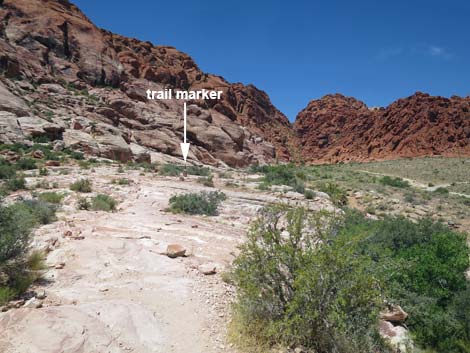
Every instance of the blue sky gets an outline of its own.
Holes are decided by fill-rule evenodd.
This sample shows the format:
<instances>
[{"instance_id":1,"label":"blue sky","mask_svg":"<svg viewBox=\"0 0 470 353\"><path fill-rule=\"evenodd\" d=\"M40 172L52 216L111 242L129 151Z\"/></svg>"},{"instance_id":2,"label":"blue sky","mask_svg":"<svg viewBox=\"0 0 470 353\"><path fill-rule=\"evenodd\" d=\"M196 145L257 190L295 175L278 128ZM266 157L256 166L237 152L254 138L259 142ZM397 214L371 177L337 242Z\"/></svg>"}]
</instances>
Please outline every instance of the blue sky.
<instances>
[{"instance_id":1,"label":"blue sky","mask_svg":"<svg viewBox=\"0 0 470 353\"><path fill-rule=\"evenodd\" d=\"M261 0L146 1L142 0L122 1L71 0L98 26L117 33L153 42L158 45L170 45L192 56L202 70L223 76L230 82L252 83L269 94L273 103L291 119L313 99L319 98L326 94L339 92L362 100L370 106L386 106L398 98L407 96L419 90L435 95L470 95L470 1L441 1L427 0L389 1L371 0L367 1Z\"/></svg>"}]
</instances>

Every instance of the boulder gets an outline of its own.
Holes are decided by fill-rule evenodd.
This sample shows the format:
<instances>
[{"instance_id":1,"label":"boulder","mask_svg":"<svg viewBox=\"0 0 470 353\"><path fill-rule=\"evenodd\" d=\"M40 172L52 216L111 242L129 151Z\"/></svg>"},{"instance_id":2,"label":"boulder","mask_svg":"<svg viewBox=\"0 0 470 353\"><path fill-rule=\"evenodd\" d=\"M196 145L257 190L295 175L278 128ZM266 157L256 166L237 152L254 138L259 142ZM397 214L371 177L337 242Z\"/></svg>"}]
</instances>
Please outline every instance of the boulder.
<instances>
[{"instance_id":1,"label":"boulder","mask_svg":"<svg viewBox=\"0 0 470 353\"><path fill-rule=\"evenodd\" d=\"M0 143L9 144L18 142L22 142L26 139L18 123L16 115L12 113L4 111L0 111Z\"/></svg>"},{"instance_id":2,"label":"boulder","mask_svg":"<svg viewBox=\"0 0 470 353\"><path fill-rule=\"evenodd\" d=\"M167 246L166 255L171 258L184 257L186 256L186 249L182 246L178 244L171 244Z\"/></svg>"},{"instance_id":3,"label":"boulder","mask_svg":"<svg viewBox=\"0 0 470 353\"><path fill-rule=\"evenodd\" d=\"M151 163L151 155L149 151L145 148L139 145L134 143L130 143L129 147L131 151L134 161L141 163Z\"/></svg>"},{"instance_id":4,"label":"boulder","mask_svg":"<svg viewBox=\"0 0 470 353\"><path fill-rule=\"evenodd\" d=\"M396 353L410 353L414 351L413 344L412 340L408 331L402 326L395 326L390 322L382 320L379 323L379 334L387 341L388 341Z\"/></svg>"},{"instance_id":5,"label":"boulder","mask_svg":"<svg viewBox=\"0 0 470 353\"><path fill-rule=\"evenodd\" d=\"M122 136L118 135L107 134L102 136L96 136L96 141L98 142L99 150L99 156L105 158L126 162L132 160L132 153L127 143Z\"/></svg>"},{"instance_id":6,"label":"boulder","mask_svg":"<svg viewBox=\"0 0 470 353\"><path fill-rule=\"evenodd\" d=\"M44 157L44 152L43 152L40 150L34 150L31 154L32 157L36 159L43 159Z\"/></svg>"},{"instance_id":7,"label":"boulder","mask_svg":"<svg viewBox=\"0 0 470 353\"><path fill-rule=\"evenodd\" d=\"M56 124L35 116L19 117L18 120L19 124L24 135L28 137L39 137L43 136L47 137L51 140L55 140L62 139L62 135L65 129L62 125Z\"/></svg>"},{"instance_id":8,"label":"boulder","mask_svg":"<svg viewBox=\"0 0 470 353\"><path fill-rule=\"evenodd\" d=\"M1 81L0 84L0 112L4 111L12 113L19 117L28 116L30 113L30 109L22 99L16 96L12 93L10 91Z\"/></svg>"}]
</instances>

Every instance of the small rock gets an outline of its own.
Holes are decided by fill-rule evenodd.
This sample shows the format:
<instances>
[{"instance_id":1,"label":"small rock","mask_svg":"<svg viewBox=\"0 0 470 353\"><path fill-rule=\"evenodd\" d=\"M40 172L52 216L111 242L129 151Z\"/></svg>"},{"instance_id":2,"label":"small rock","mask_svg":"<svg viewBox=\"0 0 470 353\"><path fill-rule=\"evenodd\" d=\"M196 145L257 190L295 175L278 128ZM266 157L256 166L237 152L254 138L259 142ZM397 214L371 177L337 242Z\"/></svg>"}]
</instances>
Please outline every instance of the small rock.
<instances>
[{"instance_id":1,"label":"small rock","mask_svg":"<svg viewBox=\"0 0 470 353\"><path fill-rule=\"evenodd\" d=\"M25 309L26 308L30 308L34 309L41 308L43 304L42 305L42 301L35 297L34 297L30 299L24 304Z\"/></svg>"},{"instance_id":2,"label":"small rock","mask_svg":"<svg viewBox=\"0 0 470 353\"><path fill-rule=\"evenodd\" d=\"M59 167L61 165L60 162L61 161L52 160L48 160L50 161L47 161L45 165L48 167Z\"/></svg>"},{"instance_id":3,"label":"small rock","mask_svg":"<svg viewBox=\"0 0 470 353\"><path fill-rule=\"evenodd\" d=\"M54 268L57 269L63 269L65 267L65 263L63 262L56 264Z\"/></svg>"},{"instance_id":4,"label":"small rock","mask_svg":"<svg viewBox=\"0 0 470 353\"><path fill-rule=\"evenodd\" d=\"M19 308L25 304L25 300L23 299L19 299L21 300L11 301L12 302L8 303L8 307L11 308Z\"/></svg>"},{"instance_id":5,"label":"small rock","mask_svg":"<svg viewBox=\"0 0 470 353\"><path fill-rule=\"evenodd\" d=\"M32 155L33 158L38 159L43 159L44 157L44 153L40 150L37 150L33 151L31 155Z\"/></svg>"},{"instance_id":6,"label":"small rock","mask_svg":"<svg viewBox=\"0 0 470 353\"><path fill-rule=\"evenodd\" d=\"M195 224L190 227L192 228L198 228L198 225Z\"/></svg>"},{"instance_id":7,"label":"small rock","mask_svg":"<svg viewBox=\"0 0 470 353\"><path fill-rule=\"evenodd\" d=\"M46 290L38 290L36 293L36 298L40 300L42 300L46 298L47 296L46 292L44 291Z\"/></svg>"},{"instance_id":8,"label":"small rock","mask_svg":"<svg viewBox=\"0 0 470 353\"><path fill-rule=\"evenodd\" d=\"M183 257L186 256L186 249L182 246L178 244L171 244L167 246L166 255L171 258Z\"/></svg>"},{"instance_id":9,"label":"small rock","mask_svg":"<svg viewBox=\"0 0 470 353\"><path fill-rule=\"evenodd\" d=\"M216 265L212 264L208 263L210 264L204 264L199 266L198 269L202 274L207 275L213 275L217 273L217 270Z\"/></svg>"}]
</instances>

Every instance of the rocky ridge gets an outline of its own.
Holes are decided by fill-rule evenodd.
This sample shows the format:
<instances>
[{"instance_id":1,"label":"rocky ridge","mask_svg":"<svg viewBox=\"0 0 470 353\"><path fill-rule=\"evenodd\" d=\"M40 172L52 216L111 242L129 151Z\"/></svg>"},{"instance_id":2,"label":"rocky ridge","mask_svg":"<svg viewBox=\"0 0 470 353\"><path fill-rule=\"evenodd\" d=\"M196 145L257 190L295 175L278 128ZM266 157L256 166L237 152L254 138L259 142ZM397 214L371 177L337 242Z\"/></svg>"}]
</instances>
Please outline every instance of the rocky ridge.
<instances>
[{"instance_id":1,"label":"rocky ridge","mask_svg":"<svg viewBox=\"0 0 470 353\"><path fill-rule=\"evenodd\" d=\"M455 96L448 98L431 96L417 91L413 96L397 100L386 108L370 109L361 101L338 94L326 96L318 100L313 100L297 117L294 128L302 146L302 154L304 159L310 162L340 162L381 160L408 157L440 155L449 156L470 156L470 98L463 98Z\"/></svg>"},{"instance_id":2,"label":"rocky ridge","mask_svg":"<svg viewBox=\"0 0 470 353\"><path fill-rule=\"evenodd\" d=\"M70 148L101 157L126 161L146 162L175 160L181 156L179 144L182 140L182 101L148 101L145 93L147 89L160 90L167 88L186 90L210 89L223 91L222 100L189 101L188 138L192 146L189 156L191 162L219 166L243 167L253 164L292 160L313 163L327 163L380 160L430 155L470 156L470 98L450 97L435 97L419 92L407 98L400 99L385 108L371 109L361 101L338 94L311 101L298 115L294 125L271 103L267 94L254 86L228 82L220 76L204 73L189 56L171 47L160 46L115 34L98 28L74 5L67 0L0 0L0 143L7 143L51 140L60 148Z\"/></svg>"},{"instance_id":3,"label":"rocky ridge","mask_svg":"<svg viewBox=\"0 0 470 353\"><path fill-rule=\"evenodd\" d=\"M179 144L182 139L182 102L170 101L148 101L144 93L148 89L157 90L167 88L193 90L205 88L223 90L221 101L203 100L189 102L188 131L189 140L193 145L189 159L207 164L237 167L287 158L291 132L289 120L272 105L267 95L252 85L230 84L221 77L203 73L189 56L171 47L159 46L114 34L98 28L75 6L68 1L6 0L0 6L0 70L3 74L0 84L0 104L1 118L0 143L23 142L29 138L45 136L52 140L64 140L65 146L103 157L122 160L150 161L153 153L180 156Z\"/></svg>"}]
</instances>

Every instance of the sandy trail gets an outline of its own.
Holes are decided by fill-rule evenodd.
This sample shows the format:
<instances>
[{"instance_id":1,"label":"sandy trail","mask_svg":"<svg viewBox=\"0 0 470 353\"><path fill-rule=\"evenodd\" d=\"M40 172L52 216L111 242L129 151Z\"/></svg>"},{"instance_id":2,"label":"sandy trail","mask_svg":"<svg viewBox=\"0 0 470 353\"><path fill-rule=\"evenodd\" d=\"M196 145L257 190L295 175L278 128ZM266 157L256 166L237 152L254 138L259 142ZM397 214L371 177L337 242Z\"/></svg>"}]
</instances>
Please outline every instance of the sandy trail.
<instances>
[{"instance_id":1,"label":"sandy trail","mask_svg":"<svg viewBox=\"0 0 470 353\"><path fill-rule=\"evenodd\" d=\"M262 203L276 199L268 195L258 195L240 191L227 191L228 197L218 217L210 217L173 215L164 211L172 194L204 189L194 182L143 177L135 173L130 177L137 182L129 186L110 186L109 170L98 170L93 178L96 191L109 193L123 201L116 213L76 211L72 201L63 207L60 221L40 229L36 238L39 243L56 236L60 244L48 257L48 263L52 268L45 275L49 283L44 287L48 295L43 308L37 309L20 308L0 314L0 351L6 353L42 353L169 352L212 352L231 351L225 340L228 304L233 290L220 279L220 272L233 260L233 253L243 239L248 223ZM169 243L177 243L186 247L193 256L185 258L171 259L162 254ZM196 267L205 263L216 264L219 274L205 277ZM69 229L74 235L85 236L80 240L62 236ZM60 262L66 263L62 270L53 267ZM67 185L69 177L62 176L61 184Z\"/></svg>"},{"instance_id":2,"label":"sandy trail","mask_svg":"<svg viewBox=\"0 0 470 353\"><path fill-rule=\"evenodd\" d=\"M176 178L139 175L139 171L132 171L127 175L117 174L113 167L100 167L93 172L80 170L80 177L89 177L93 182L94 192L109 194L121 201L116 213L77 211L75 205L77 195L72 194L66 198L58 222L39 228L34 239L37 247L54 240L58 239L53 251L48 255L47 262L51 267L45 274L46 283L37 289L46 289L47 296L41 309L26 308L14 309L0 315L0 353L115 353L132 352L139 353L156 352L195 353L236 352L227 342L226 331L234 289L222 281L221 274L233 260L239 244L243 242L248 226L259 208L268 203L279 201L276 195L240 189L223 189L228 197L220 209L220 215L215 217L176 215L164 211L170 197L178 193L215 190L206 188L195 182L195 177L180 181ZM184 258L171 259L164 255L167 245L173 243L182 244L192 256ZM69 184L77 179L78 175L59 175L55 173L47 178L49 182L57 182L65 192ZM330 200L317 198L308 202L311 208L332 208ZM208 264L216 265L218 274L211 276L203 275L197 267ZM129 186L110 185L111 180L123 176L135 181ZM63 269L54 268L59 263L66 263ZM290 201L286 195L282 201ZM292 199L295 204L300 200Z\"/></svg>"}]
</instances>

